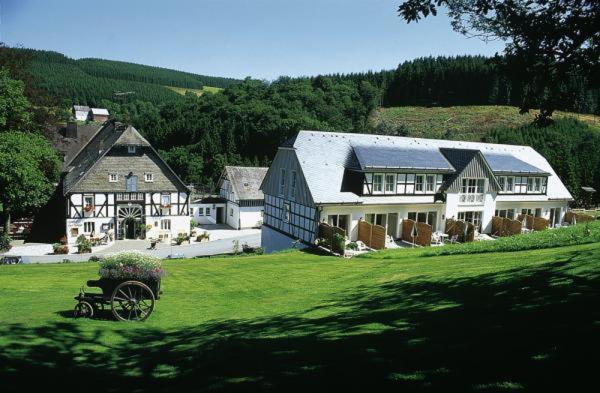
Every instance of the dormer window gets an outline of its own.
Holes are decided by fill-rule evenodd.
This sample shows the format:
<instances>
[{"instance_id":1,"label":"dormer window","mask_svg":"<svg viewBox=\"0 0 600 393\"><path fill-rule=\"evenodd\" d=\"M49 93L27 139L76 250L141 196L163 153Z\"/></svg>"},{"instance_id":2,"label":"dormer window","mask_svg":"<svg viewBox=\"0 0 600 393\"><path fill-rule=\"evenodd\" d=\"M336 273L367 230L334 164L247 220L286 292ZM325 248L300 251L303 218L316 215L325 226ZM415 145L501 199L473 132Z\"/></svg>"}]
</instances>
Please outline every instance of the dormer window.
<instances>
[{"instance_id":1,"label":"dormer window","mask_svg":"<svg viewBox=\"0 0 600 393\"><path fill-rule=\"evenodd\" d=\"M136 146L128 146L128 153L131 154L135 154L136 152Z\"/></svg>"},{"instance_id":2,"label":"dormer window","mask_svg":"<svg viewBox=\"0 0 600 393\"><path fill-rule=\"evenodd\" d=\"M109 182L114 183L114 182L118 182L118 174L116 173L109 173Z\"/></svg>"},{"instance_id":3,"label":"dormer window","mask_svg":"<svg viewBox=\"0 0 600 393\"><path fill-rule=\"evenodd\" d=\"M154 181L154 177L153 173L145 173L145 182L152 182Z\"/></svg>"}]
</instances>

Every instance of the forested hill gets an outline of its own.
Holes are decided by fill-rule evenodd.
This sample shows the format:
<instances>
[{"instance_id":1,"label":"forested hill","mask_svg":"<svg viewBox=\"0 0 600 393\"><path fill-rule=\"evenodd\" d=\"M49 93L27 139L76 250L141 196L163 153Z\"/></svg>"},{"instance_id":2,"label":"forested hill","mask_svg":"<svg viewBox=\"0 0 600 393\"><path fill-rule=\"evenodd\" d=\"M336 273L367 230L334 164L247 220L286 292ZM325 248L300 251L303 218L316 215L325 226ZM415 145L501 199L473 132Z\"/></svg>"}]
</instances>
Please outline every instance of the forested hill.
<instances>
[{"instance_id":1,"label":"forested hill","mask_svg":"<svg viewBox=\"0 0 600 393\"><path fill-rule=\"evenodd\" d=\"M133 92L134 97L129 99L140 100L156 104L160 104L180 97L180 95L167 87L189 88L198 90L206 86L220 88L225 88L240 81L230 78L207 76L157 67L117 61L98 59L83 59L75 60L57 52L26 49L22 49L30 58L30 71L38 88L42 88L59 99L63 105L80 104L95 106L101 106L102 100L116 100L115 92Z\"/></svg>"},{"instance_id":2,"label":"forested hill","mask_svg":"<svg viewBox=\"0 0 600 393\"><path fill-rule=\"evenodd\" d=\"M600 136L596 117L592 126L585 120L561 119L570 115L557 113L555 124L543 129L531 125L532 115L520 116L516 107L520 101L519 81L502 74L492 61L482 57L425 58L403 63L394 71L339 74L299 78L281 77L274 81L216 79L224 88L217 94L178 94L171 89L192 89L208 82L192 74L125 63L90 59L74 60L57 53L33 51L29 61L34 80L62 102L63 109L74 103L107 107L115 119L132 124L157 148L162 156L185 182L212 191L224 165L268 165L276 153L278 145L301 129L371 133L522 144L530 145L547 157L574 196L578 198L584 185L600 188ZM599 113L598 92L589 88L584 76L564 85L565 98L562 109L583 113ZM114 95L115 91L135 91L124 100ZM39 107L38 94L29 94L29 99ZM13 75L20 77L17 66Z\"/></svg>"}]
</instances>

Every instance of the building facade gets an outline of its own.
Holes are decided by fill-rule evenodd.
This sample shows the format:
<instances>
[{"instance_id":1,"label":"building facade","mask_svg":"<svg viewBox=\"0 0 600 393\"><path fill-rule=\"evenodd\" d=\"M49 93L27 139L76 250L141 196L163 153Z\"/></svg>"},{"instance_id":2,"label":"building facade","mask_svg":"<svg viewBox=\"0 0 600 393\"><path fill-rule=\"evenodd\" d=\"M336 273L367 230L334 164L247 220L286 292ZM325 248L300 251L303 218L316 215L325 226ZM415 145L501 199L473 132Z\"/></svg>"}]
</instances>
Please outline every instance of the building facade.
<instances>
[{"instance_id":1,"label":"building facade","mask_svg":"<svg viewBox=\"0 0 600 393\"><path fill-rule=\"evenodd\" d=\"M260 186L267 172L268 168L262 167L250 167L226 166L218 183L219 189L219 196L226 201L225 222L234 229L257 228L261 226L263 221L264 207L265 202L264 195L260 189Z\"/></svg>"},{"instance_id":2,"label":"building facade","mask_svg":"<svg viewBox=\"0 0 600 393\"><path fill-rule=\"evenodd\" d=\"M170 239L181 233L189 234L190 228L189 203L189 189L159 156L147 140L143 138L134 127L110 121L102 126L96 133L65 166L62 180L63 194L65 199L66 231L68 243L74 243L80 235L101 237L110 234L112 238L118 240L144 237Z\"/></svg>"},{"instance_id":3,"label":"building facade","mask_svg":"<svg viewBox=\"0 0 600 393\"><path fill-rule=\"evenodd\" d=\"M572 197L547 161L531 147L359 134L302 131L281 146L261 186L265 196L265 214L262 235L262 244L267 252L294 246L313 244L316 239L319 222L328 222L345 230L351 240L356 240L359 219L385 227L388 235L393 238L401 237L402 219L410 219L431 225L433 231L444 230L446 218L470 221L481 233L490 233L492 216L516 218L521 212L548 219L552 226L560 223Z\"/></svg>"}]
</instances>

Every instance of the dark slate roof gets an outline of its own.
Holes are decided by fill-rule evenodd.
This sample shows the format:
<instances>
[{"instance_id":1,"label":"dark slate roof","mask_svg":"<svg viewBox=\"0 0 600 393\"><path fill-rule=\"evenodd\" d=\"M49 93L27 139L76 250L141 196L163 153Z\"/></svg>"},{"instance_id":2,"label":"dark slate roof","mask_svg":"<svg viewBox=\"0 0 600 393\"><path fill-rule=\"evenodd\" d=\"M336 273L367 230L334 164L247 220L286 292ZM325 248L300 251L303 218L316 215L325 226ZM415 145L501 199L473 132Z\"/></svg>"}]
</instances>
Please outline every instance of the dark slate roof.
<instances>
[{"instance_id":1,"label":"dark slate roof","mask_svg":"<svg viewBox=\"0 0 600 393\"><path fill-rule=\"evenodd\" d=\"M259 189L268 169L267 167L250 167L226 166L224 170L229 181L238 200L257 200L265 198L263 192Z\"/></svg>"},{"instance_id":2,"label":"dark slate roof","mask_svg":"<svg viewBox=\"0 0 600 393\"><path fill-rule=\"evenodd\" d=\"M220 204L228 202L225 199L218 196L212 195L208 195L210 196L203 196L199 198L193 199L192 203L199 204Z\"/></svg>"},{"instance_id":3,"label":"dark slate roof","mask_svg":"<svg viewBox=\"0 0 600 393\"><path fill-rule=\"evenodd\" d=\"M283 142L280 146L280 147L289 148L293 148L298 134L295 134L295 135L289 138Z\"/></svg>"},{"instance_id":4,"label":"dark slate roof","mask_svg":"<svg viewBox=\"0 0 600 393\"><path fill-rule=\"evenodd\" d=\"M540 174L549 175L549 173L523 161L511 154L485 152L484 157L495 174Z\"/></svg>"},{"instance_id":5,"label":"dark slate roof","mask_svg":"<svg viewBox=\"0 0 600 393\"><path fill-rule=\"evenodd\" d=\"M455 169L437 149L391 147L367 145L354 145L353 149L361 169L396 169L419 170L453 173Z\"/></svg>"},{"instance_id":6,"label":"dark slate roof","mask_svg":"<svg viewBox=\"0 0 600 393\"><path fill-rule=\"evenodd\" d=\"M440 151L456 170L456 175L459 175L464 169L473 159L479 152L478 150L465 149L445 148L441 148Z\"/></svg>"},{"instance_id":7,"label":"dark slate roof","mask_svg":"<svg viewBox=\"0 0 600 393\"><path fill-rule=\"evenodd\" d=\"M132 126L127 126L117 122L109 121L102 126L71 160L64 169L65 173L62 180L63 189L63 193L66 194L76 185L113 146L122 145L129 145L144 146L154 150L147 140ZM166 167L182 185L186 190L187 187L176 175L167 164L163 162Z\"/></svg>"}]
</instances>

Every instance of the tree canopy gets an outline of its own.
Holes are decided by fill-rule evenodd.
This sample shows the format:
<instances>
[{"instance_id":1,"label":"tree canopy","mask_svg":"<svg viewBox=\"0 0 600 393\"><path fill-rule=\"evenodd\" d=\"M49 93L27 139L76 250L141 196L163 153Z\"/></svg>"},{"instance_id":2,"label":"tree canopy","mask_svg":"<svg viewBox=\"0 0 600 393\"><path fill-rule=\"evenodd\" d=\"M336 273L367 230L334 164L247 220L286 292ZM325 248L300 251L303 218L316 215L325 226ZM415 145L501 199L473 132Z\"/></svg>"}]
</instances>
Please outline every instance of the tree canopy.
<instances>
[{"instance_id":1,"label":"tree canopy","mask_svg":"<svg viewBox=\"0 0 600 393\"><path fill-rule=\"evenodd\" d=\"M509 1L491 0L406 0L398 8L399 15L408 22L416 22L431 15L436 15L439 7L446 6L453 29L465 35L479 37L485 40L496 39L503 40L506 44L504 56L496 58L507 74L523 81L523 92L519 106L524 113L538 105L540 110L538 122L542 124L548 121L553 112L570 93L565 87L574 78L583 78L593 85L598 87L600 67L600 3L596 0L513 0Z\"/></svg>"}]
</instances>

